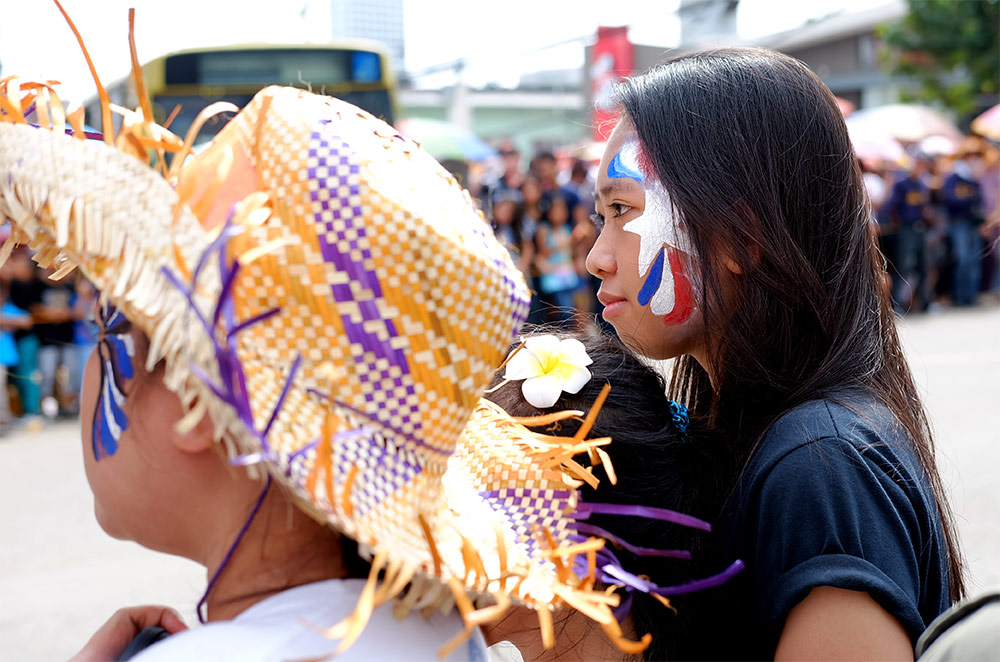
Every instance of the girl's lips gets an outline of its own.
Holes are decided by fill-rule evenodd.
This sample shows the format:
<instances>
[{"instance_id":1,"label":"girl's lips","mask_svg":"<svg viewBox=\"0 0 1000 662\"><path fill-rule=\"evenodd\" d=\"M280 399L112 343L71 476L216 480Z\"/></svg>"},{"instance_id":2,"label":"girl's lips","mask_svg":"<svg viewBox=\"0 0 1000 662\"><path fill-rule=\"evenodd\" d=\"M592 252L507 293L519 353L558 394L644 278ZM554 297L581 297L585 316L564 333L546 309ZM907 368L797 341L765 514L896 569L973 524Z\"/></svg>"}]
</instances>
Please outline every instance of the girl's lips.
<instances>
[{"instance_id":1,"label":"girl's lips","mask_svg":"<svg viewBox=\"0 0 1000 662\"><path fill-rule=\"evenodd\" d=\"M628 300L621 298L603 295L599 295L598 298L604 306L604 310L602 312L602 317L607 321L611 321L612 317L616 316L622 312L626 306Z\"/></svg>"}]
</instances>

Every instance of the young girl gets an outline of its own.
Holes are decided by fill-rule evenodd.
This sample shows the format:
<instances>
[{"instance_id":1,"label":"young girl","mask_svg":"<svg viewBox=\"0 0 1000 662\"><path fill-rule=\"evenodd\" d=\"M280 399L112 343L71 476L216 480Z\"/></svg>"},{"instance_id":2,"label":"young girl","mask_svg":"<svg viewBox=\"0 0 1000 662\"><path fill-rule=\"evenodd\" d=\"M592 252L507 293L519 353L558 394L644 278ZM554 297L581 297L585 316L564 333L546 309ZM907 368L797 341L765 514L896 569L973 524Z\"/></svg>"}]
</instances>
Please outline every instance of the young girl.
<instances>
[{"instance_id":1,"label":"young girl","mask_svg":"<svg viewBox=\"0 0 1000 662\"><path fill-rule=\"evenodd\" d=\"M587 410L606 384L611 387L593 424L591 435L614 440L606 449L617 477L613 484L600 468L601 481L596 487L582 486L581 497L585 502L635 504L674 510L699 517L707 515L705 495L722 487L713 483L719 468L713 464L719 441L704 431L690 427L685 407L666 398L664 379L611 334L560 332L529 336L527 341L554 338L561 342L580 342L591 362L586 366L592 376L574 393L564 391L550 407L537 407L527 400L522 380L507 381L500 370L486 396L514 417L533 417L561 410ZM708 535L703 531L639 517L595 515L586 521L637 547L658 551L658 555L638 554L618 545L614 552L630 572L649 578L661 586L682 584L696 579L703 565L698 560ZM543 650L532 628L533 614L516 610L502 620L483 629L488 643L495 645L502 640L512 641L525 660L592 659L612 660L626 658L599 631L578 614L565 614L557 625L573 635L561 638L552 650ZM655 633L650 647L642 653L645 660L675 659L677 631L685 626L689 614L669 609L649 595L636 591L627 597L631 605L627 613L635 638L647 632ZM537 428L541 432L573 435L581 425L577 419ZM661 550L688 550L692 558L667 554Z\"/></svg>"},{"instance_id":2,"label":"young girl","mask_svg":"<svg viewBox=\"0 0 1000 662\"><path fill-rule=\"evenodd\" d=\"M538 281L542 302L547 305L549 321L556 322L564 322L572 318L574 310L573 294L579 284L574 259L574 240L570 217L570 209L566 198L559 192L551 197L544 221L539 225L536 237L537 252L536 264L540 273Z\"/></svg>"},{"instance_id":3,"label":"young girl","mask_svg":"<svg viewBox=\"0 0 1000 662\"><path fill-rule=\"evenodd\" d=\"M676 606L699 612L697 627L686 633L681 657L812 659L837 658L909 659L921 630L963 592L962 565L951 516L935 463L929 426L900 347L890 303L880 287L884 264L869 231L869 207L844 123L831 92L802 63L774 52L752 49L729 49L688 55L621 84L621 116L599 169L597 210L604 228L588 258L588 269L600 279L604 315L625 342L652 359L677 358L669 393L727 442L717 455L724 482L714 491L717 559L742 558L748 570L726 585Z\"/></svg>"}]
</instances>

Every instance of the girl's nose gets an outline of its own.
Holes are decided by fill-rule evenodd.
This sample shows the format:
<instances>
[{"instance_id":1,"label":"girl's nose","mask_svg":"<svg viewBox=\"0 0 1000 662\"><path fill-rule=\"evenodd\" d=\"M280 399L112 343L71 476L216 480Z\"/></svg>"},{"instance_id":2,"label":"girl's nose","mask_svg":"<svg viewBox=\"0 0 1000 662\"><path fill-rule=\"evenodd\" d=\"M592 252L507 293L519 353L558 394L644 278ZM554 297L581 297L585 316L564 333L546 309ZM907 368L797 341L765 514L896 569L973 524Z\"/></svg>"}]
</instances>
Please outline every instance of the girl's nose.
<instances>
[{"instance_id":1,"label":"girl's nose","mask_svg":"<svg viewBox=\"0 0 1000 662\"><path fill-rule=\"evenodd\" d=\"M586 267L589 273L597 277L602 279L616 271L616 263L610 240L607 232L602 232L598 237L594 245L588 254L586 261Z\"/></svg>"}]
</instances>

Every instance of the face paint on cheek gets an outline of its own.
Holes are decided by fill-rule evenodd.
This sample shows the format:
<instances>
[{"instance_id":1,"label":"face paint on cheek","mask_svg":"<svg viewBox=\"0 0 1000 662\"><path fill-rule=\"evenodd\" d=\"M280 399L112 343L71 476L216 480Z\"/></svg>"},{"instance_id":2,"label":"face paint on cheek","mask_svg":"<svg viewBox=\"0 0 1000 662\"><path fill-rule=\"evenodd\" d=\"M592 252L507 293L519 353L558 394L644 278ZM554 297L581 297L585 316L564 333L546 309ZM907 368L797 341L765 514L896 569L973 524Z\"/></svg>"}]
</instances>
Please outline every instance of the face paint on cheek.
<instances>
[{"instance_id":1,"label":"face paint on cheek","mask_svg":"<svg viewBox=\"0 0 1000 662\"><path fill-rule=\"evenodd\" d=\"M134 372L132 360L135 353L134 339L129 332L131 326L127 319L113 307L103 309L98 323L100 328L97 351L100 368L100 388L92 424L92 443L96 461L116 453L121 435L128 426L128 420L122 408L125 402L124 380L133 378Z\"/></svg>"},{"instance_id":2,"label":"face paint on cheek","mask_svg":"<svg viewBox=\"0 0 1000 662\"><path fill-rule=\"evenodd\" d=\"M684 323L690 318L694 311L695 307L694 292L690 280L685 271L679 252L672 247L668 247L667 252L669 257L670 269L674 285L674 308L662 318L663 324L670 326Z\"/></svg>"},{"instance_id":3,"label":"face paint on cheek","mask_svg":"<svg viewBox=\"0 0 1000 662\"><path fill-rule=\"evenodd\" d=\"M680 324L689 319L695 307L693 290L681 258L681 251L694 256L695 250L691 240L679 229L679 222L668 194L659 182L649 178L643 185L645 192L645 207L643 214L623 226L624 230L637 234L641 238L638 258L639 276L645 279L637 296L640 305L648 306L655 315L663 316L663 322L668 325Z\"/></svg>"}]
</instances>

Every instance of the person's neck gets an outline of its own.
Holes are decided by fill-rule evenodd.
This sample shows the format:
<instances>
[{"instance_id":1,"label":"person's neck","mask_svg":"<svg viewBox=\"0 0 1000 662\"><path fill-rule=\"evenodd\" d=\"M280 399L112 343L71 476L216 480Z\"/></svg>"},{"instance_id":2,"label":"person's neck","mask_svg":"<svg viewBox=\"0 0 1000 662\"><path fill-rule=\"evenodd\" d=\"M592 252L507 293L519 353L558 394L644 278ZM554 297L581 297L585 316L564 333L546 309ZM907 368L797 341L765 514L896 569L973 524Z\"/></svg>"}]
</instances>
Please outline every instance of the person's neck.
<instances>
[{"instance_id":1,"label":"person's neck","mask_svg":"<svg viewBox=\"0 0 1000 662\"><path fill-rule=\"evenodd\" d=\"M245 520L234 521L228 535L218 539L218 544L208 552L205 563L210 579L224 562L225 565L207 596L207 621L230 620L258 602L293 587L324 580L348 577L349 572L344 561L340 534L317 522L293 505L277 486L272 486L242 539L226 561L227 556ZM245 517L251 514L248 506Z\"/></svg>"}]
</instances>

